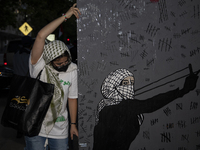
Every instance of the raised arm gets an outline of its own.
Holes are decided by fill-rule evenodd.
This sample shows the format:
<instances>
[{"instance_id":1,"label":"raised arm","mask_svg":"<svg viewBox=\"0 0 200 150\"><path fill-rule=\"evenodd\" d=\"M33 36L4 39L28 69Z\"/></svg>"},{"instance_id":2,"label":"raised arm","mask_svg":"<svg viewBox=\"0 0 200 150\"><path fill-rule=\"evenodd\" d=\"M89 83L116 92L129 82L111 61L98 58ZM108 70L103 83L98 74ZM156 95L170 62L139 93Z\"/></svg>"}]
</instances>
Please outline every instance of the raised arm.
<instances>
[{"instance_id":1,"label":"raised arm","mask_svg":"<svg viewBox=\"0 0 200 150\"><path fill-rule=\"evenodd\" d=\"M186 76L185 82L183 88L179 90L179 88L163 93L157 95L153 97L146 100L140 101L138 101L138 105L143 106L145 107L140 107L140 109L138 110L143 111L140 113L149 113L157 110L171 102L177 99L178 98L180 98L187 94L191 91L193 91L196 87L197 83L199 76L198 78L198 74L200 71L200 70L194 73L192 71L187 78Z\"/></svg>"},{"instance_id":2,"label":"raised arm","mask_svg":"<svg viewBox=\"0 0 200 150\"><path fill-rule=\"evenodd\" d=\"M37 35L32 49L31 56L31 62L32 64L36 64L38 60L41 56L43 52L43 49L45 44L45 40L49 34L51 34L65 19L65 16L67 17L69 19L73 14L77 17L75 18L79 18L79 16L80 12L78 8L76 8L76 5L78 4L74 4L66 13L65 15L60 17L51 22L44 27L39 31Z\"/></svg>"}]
</instances>

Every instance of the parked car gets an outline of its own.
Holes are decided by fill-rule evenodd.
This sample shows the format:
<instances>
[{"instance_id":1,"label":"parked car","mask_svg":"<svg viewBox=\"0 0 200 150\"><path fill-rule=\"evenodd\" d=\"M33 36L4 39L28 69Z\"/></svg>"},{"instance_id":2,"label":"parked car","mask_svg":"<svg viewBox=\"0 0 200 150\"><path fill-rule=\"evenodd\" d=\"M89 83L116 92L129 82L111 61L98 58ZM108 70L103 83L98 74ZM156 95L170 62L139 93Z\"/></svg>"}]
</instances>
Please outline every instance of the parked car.
<instances>
[{"instance_id":1,"label":"parked car","mask_svg":"<svg viewBox=\"0 0 200 150\"><path fill-rule=\"evenodd\" d=\"M17 39L9 41L5 52L4 55L4 60L3 64L6 66L7 66L12 69L13 69L13 59L14 55L17 51L23 47L22 39L20 38L18 39ZM35 39L34 37L32 42L34 43ZM23 41L26 42L28 41Z\"/></svg>"},{"instance_id":2,"label":"parked car","mask_svg":"<svg viewBox=\"0 0 200 150\"><path fill-rule=\"evenodd\" d=\"M11 81L14 74L12 69L9 68L5 66L0 66L0 89L9 89L10 87Z\"/></svg>"},{"instance_id":3,"label":"parked car","mask_svg":"<svg viewBox=\"0 0 200 150\"><path fill-rule=\"evenodd\" d=\"M21 45L22 47L21 39L17 39L9 41L8 45L7 46L6 50L4 54L4 65L12 69L13 67L13 57L15 53L20 47Z\"/></svg>"},{"instance_id":4,"label":"parked car","mask_svg":"<svg viewBox=\"0 0 200 150\"><path fill-rule=\"evenodd\" d=\"M0 65L4 65L4 54L0 53Z\"/></svg>"}]
</instances>

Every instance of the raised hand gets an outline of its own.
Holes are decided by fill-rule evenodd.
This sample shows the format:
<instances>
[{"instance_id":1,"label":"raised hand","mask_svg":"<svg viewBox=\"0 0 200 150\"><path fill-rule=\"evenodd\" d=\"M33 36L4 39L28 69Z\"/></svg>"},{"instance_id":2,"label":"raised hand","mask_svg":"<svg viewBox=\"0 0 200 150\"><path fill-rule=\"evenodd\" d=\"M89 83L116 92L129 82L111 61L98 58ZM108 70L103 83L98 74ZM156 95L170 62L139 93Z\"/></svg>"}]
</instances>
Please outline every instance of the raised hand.
<instances>
[{"instance_id":1,"label":"raised hand","mask_svg":"<svg viewBox=\"0 0 200 150\"><path fill-rule=\"evenodd\" d=\"M69 18L73 15L77 16L75 17L78 18L79 18L80 13L81 14L79 9L75 6L77 6L76 2L66 13L67 14L65 14L67 18Z\"/></svg>"},{"instance_id":2,"label":"raised hand","mask_svg":"<svg viewBox=\"0 0 200 150\"><path fill-rule=\"evenodd\" d=\"M192 67L190 63L189 67L190 71L190 75L187 77L186 77L183 89L182 89L185 94L195 89L196 88L196 84L198 79L198 75L199 71L198 70L195 74L192 70Z\"/></svg>"}]
</instances>

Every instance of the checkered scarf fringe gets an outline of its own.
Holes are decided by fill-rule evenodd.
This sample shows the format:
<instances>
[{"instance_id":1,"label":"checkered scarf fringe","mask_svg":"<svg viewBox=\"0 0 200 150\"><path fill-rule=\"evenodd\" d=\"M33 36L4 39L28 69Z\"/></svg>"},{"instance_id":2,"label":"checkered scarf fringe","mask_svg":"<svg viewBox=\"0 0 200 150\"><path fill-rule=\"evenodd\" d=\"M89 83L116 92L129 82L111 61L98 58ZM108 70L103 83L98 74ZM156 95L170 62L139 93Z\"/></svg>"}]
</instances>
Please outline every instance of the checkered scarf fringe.
<instances>
[{"instance_id":1,"label":"checkered scarf fringe","mask_svg":"<svg viewBox=\"0 0 200 150\"><path fill-rule=\"evenodd\" d=\"M71 58L71 56L67 46L61 41L56 40L52 42L51 42L44 46L43 56L43 60L44 58L46 64L45 66L47 83L50 83L55 85L53 98L52 99L51 103L44 120L43 123L45 127L46 131L46 134L49 134L55 123L57 118L61 111L64 98L64 94L62 86L60 83L58 75L60 74L56 73L50 63L53 60L64 53L67 50Z\"/></svg>"}]
</instances>

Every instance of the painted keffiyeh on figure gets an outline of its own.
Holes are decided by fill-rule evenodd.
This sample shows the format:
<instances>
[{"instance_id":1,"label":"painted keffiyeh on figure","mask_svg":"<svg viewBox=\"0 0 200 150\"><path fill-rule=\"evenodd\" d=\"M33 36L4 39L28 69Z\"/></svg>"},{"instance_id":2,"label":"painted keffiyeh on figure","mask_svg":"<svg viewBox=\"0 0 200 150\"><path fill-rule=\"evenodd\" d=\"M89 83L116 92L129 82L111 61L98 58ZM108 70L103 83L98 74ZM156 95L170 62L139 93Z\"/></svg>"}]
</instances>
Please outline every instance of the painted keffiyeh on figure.
<instances>
[{"instance_id":1,"label":"painted keffiyeh on figure","mask_svg":"<svg viewBox=\"0 0 200 150\"><path fill-rule=\"evenodd\" d=\"M134 85L121 85L121 83L125 78L130 76L133 77L133 74L129 71L126 69L118 69L112 72L107 76L102 84L101 89L102 95L103 95L105 99L103 99L99 102L97 110L96 120L96 124L98 123L99 119L99 113L104 107L112 105L116 105L120 103L123 100L131 99L134 100ZM142 114L140 115L138 115L138 120L141 125L142 123L144 118Z\"/></svg>"},{"instance_id":2,"label":"painted keffiyeh on figure","mask_svg":"<svg viewBox=\"0 0 200 150\"><path fill-rule=\"evenodd\" d=\"M55 71L52 66L50 62L56 58L61 55L67 50L71 58L71 56L68 47L61 41L56 40L52 42L51 42L44 46L43 59L44 59L46 64L44 68L45 68L46 73L46 77L47 83L51 83L55 85L54 95L51 103L47 113L44 121L43 122L46 128L46 133L48 134L51 130L52 129L57 118L62 108L63 98L64 100L64 95L62 87L59 81L58 72Z\"/></svg>"}]
</instances>

